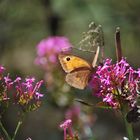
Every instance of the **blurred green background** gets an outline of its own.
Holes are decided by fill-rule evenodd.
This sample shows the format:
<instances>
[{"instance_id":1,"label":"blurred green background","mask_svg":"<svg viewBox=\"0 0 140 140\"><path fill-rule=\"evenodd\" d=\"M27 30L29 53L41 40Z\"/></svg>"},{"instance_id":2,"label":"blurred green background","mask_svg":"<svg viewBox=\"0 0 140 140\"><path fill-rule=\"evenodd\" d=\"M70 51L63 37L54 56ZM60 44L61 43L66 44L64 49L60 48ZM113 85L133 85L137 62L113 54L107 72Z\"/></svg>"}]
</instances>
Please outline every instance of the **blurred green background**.
<instances>
[{"instance_id":1,"label":"blurred green background","mask_svg":"<svg viewBox=\"0 0 140 140\"><path fill-rule=\"evenodd\" d=\"M34 60L36 56L36 44L42 39L52 35L62 35L68 37L71 43L76 46L82 37L82 32L87 31L89 23L93 21L98 24L101 24L103 28L105 41L105 53L106 57L110 57L114 60L116 60L115 55L115 48L114 37L115 29L118 25L121 29L121 35L123 54L127 59L130 64L136 68L140 66L139 56L140 54L140 16L140 0L107 0L109 1L101 0L18 0L0 0L0 63L4 65L9 72L14 76L19 75L24 76L22 77L33 75L39 79L43 79L44 73L41 69L34 64ZM50 95L46 95L44 101L43 106L38 110L28 115L17 139L24 140L30 136L33 140L59 140L63 139L62 132L58 128L59 123L62 122L63 114L66 109L57 106L53 104L53 101L48 101ZM122 122L112 112L101 110L95 110L98 118L93 127L93 132L99 140L121 140L125 133ZM13 113L13 109L10 109L5 118L5 124L11 133L13 131L16 120ZM79 96L86 97L86 93L75 90L72 96ZM139 124L134 125L136 134L139 137L138 128Z\"/></svg>"}]
</instances>

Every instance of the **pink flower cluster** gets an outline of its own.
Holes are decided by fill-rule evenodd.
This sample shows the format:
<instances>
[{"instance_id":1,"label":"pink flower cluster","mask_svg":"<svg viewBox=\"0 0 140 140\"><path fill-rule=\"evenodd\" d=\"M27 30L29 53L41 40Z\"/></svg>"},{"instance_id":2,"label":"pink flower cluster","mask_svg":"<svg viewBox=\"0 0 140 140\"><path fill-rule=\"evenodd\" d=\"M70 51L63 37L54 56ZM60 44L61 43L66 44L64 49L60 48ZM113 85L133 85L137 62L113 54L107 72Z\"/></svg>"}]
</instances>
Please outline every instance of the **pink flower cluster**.
<instances>
[{"instance_id":1,"label":"pink flower cluster","mask_svg":"<svg viewBox=\"0 0 140 140\"><path fill-rule=\"evenodd\" d=\"M131 107L135 106L137 97L138 96L140 79L140 69L137 70L139 71L134 70L126 61L123 57L121 61L114 64L113 65L111 59L106 59L102 66L98 66L96 73L94 74L90 83L90 85L93 89L94 90L94 94L103 99L103 102L105 102L110 106L114 108L120 108L122 102L128 103Z\"/></svg>"},{"instance_id":2,"label":"pink flower cluster","mask_svg":"<svg viewBox=\"0 0 140 140\"><path fill-rule=\"evenodd\" d=\"M0 66L0 73L1 77L0 82L0 86L1 90L0 95L0 103L5 103L5 101L10 101L12 100L14 104L18 104L24 111L29 111L34 110L38 108L41 102L40 101L43 96L44 95L40 93L39 90L43 82L43 80L39 81L40 82L35 82L35 78L31 77L32 78L26 78L23 81L21 77L18 77L14 80L11 79L9 75L9 74L6 76L3 75L3 73L5 69L4 67Z\"/></svg>"},{"instance_id":3,"label":"pink flower cluster","mask_svg":"<svg viewBox=\"0 0 140 140\"><path fill-rule=\"evenodd\" d=\"M7 74L7 76L3 76L5 69L4 67L0 65L0 90L1 88L0 93L0 104L2 102L6 102L9 98L7 94L7 90L9 89L9 85L10 87L12 83L11 84L11 80Z\"/></svg>"},{"instance_id":4,"label":"pink flower cluster","mask_svg":"<svg viewBox=\"0 0 140 140\"><path fill-rule=\"evenodd\" d=\"M38 92L38 91L41 86L43 82L43 80L39 81L40 82L35 83L35 78L33 77L29 78L25 78L25 81L22 81L21 77L17 77L15 81L14 80L16 92L15 93L15 97L14 97L16 101L16 103L21 105L22 106L30 104L32 102L36 102L40 100L40 98L44 97L42 96L44 95Z\"/></svg>"},{"instance_id":5,"label":"pink flower cluster","mask_svg":"<svg viewBox=\"0 0 140 140\"><path fill-rule=\"evenodd\" d=\"M41 40L37 46L37 58L35 59L35 63L38 65L46 66L46 65L48 66L50 64L55 64L57 61L57 57L58 53L62 52L64 50L69 50L72 46L69 41L66 37L54 36L55 37L51 36L53 37L49 37L45 39Z\"/></svg>"}]
</instances>

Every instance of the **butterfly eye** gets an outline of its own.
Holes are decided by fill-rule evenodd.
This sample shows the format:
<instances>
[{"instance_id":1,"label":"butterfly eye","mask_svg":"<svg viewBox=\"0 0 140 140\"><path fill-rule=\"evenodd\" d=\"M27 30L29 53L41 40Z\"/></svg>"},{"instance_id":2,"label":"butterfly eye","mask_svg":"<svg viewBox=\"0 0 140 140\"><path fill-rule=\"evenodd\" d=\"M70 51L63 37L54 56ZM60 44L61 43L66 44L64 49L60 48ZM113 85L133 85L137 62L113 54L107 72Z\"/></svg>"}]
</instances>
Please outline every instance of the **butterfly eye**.
<instances>
[{"instance_id":1,"label":"butterfly eye","mask_svg":"<svg viewBox=\"0 0 140 140\"><path fill-rule=\"evenodd\" d=\"M70 57L67 57L66 60L69 61L70 61Z\"/></svg>"}]
</instances>

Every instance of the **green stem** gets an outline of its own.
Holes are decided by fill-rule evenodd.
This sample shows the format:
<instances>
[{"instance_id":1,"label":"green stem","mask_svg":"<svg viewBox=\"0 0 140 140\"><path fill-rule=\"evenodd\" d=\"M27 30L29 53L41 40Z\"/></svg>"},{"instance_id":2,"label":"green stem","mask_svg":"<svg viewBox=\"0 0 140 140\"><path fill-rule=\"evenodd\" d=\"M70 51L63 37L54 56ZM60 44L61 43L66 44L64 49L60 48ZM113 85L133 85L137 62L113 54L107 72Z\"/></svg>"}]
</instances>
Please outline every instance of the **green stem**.
<instances>
[{"instance_id":1,"label":"green stem","mask_svg":"<svg viewBox=\"0 0 140 140\"><path fill-rule=\"evenodd\" d=\"M123 114L122 112L124 121L127 134L128 139L130 140L134 140L134 136L133 131L132 124L127 122L126 117L126 113L124 111Z\"/></svg>"},{"instance_id":2,"label":"green stem","mask_svg":"<svg viewBox=\"0 0 140 140\"><path fill-rule=\"evenodd\" d=\"M11 138L6 130L3 125L1 121L0 122L0 127L5 135L7 139L7 140L11 140Z\"/></svg>"},{"instance_id":3,"label":"green stem","mask_svg":"<svg viewBox=\"0 0 140 140\"><path fill-rule=\"evenodd\" d=\"M15 130L14 134L12 138L12 140L15 140L15 138L20 127L22 123L22 121L19 121Z\"/></svg>"}]
</instances>

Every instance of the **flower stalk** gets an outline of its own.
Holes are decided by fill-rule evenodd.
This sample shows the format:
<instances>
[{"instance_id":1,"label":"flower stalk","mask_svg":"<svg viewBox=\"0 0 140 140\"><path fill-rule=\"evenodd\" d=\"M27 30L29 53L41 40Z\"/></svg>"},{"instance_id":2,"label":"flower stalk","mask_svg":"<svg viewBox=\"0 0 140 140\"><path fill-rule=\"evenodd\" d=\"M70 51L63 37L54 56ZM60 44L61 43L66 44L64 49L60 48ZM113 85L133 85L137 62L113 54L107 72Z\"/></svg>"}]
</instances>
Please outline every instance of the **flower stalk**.
<instances>
[{"instance_id":1,"label":"flower stalk","mask_svg":"<svg viewBox=\"0 0 140 140\"><path fill-rule=\"evenodd\" d=\"M120 33L120 29L118 26L116 29L115 36L115 40L116 52L118 63L122 58L122 51L121 44Z\"/></svg>"},{"instance_id":2,"label":"flower stalk","mask_svg":"<svg viewBox=\"0 0 140 140\"><path fill-rule=\"evenodd\" d=\"M116 53L118 63L120 60L121 62L122 56L122 49L121 44L120 33L120 29L118 26L116 29L115 35L115 39ZM134 140L134 137L132 125L133 124L129 123L128 122L126 119L126 115L128 111L123 107L123 105L121 106L125 109L122 110L122 114L125 125L125 129L126 129L127 136L129 139L130 140Z\"/></svg>"},{"instance_id":3,"label":"flower stalk","mask_svg":"<svg viewBox=\"0 0 140 140\"><path fill-rule=\"evenodd\" d=\"M20 127L22 123L22 121L19 121L16 128L13 136L11 140L15 140L17 133L18 132Z\"/></svg>"},{"instance_id":4,"label":"flower stalk","mask_svg":"<svg viewBox=\"0 0 140 140\"><path fill-rule=\"evenodd\" d=\"M129 123L126 119L126 115L128 111L124 108L122 111L122 115L125 126L126 131L128 139L130 140L134 140L134 136L132 124L133 123Z\"/></svg>"},{"instance_id":5,"label":"flower stalk","mask_svg":"<svg viewBox=\"0 0 140 140\"><path fill-rule=\"evenodd\" d=\"M7 131L4 127L1 121L0 122L0 127L4 134L7 140L15 140L16 137L22 123L22 121L19 121L17 125L12 138L11 139L11 135L10 137Z\"/></svg>"},{"instance_id":6,"label":"flower stalk","mask_svg":"<svg viewBox=\"0 0 140 140\"><path fill-rule=\"evenodd\" d=\"M3 125L1 121L0 122L0 127L4 134L7 140L11 140L11 138L6 130Z\"/></svg>"}]
</instances>

